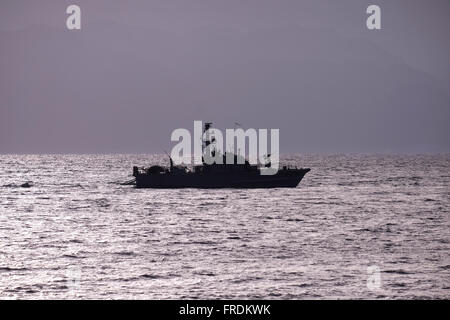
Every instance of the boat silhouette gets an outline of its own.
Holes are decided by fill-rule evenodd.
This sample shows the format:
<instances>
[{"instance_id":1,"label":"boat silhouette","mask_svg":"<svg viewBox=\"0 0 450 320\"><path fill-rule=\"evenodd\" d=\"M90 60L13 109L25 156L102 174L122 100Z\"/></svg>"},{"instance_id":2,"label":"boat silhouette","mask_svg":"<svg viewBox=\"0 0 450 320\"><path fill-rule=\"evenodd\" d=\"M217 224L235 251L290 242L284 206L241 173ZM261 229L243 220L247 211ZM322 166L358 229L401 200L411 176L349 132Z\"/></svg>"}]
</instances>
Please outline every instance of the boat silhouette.
<instances>
[{"instance_id":1,"label":"boat silhouette","mask_svg":"<svg viewBox=\"0 0 450 320\"><path fill-rule=\"evenodd\" d=\"M186 166L175 166L172 159L169 154L170 167L164 167L159 165L155 165L145 168L133 166L133 174L137 188L283 188L296 188L306 173L311 170L308 168L295 168L284 166L278 170L275 174L267 175L261 174L261 170L267 169L270 165L270 161L263 166L251 165L246 159L239 159L240 156L233 154L234 160L232 163L227 163L226 158L231 156L225 152L222 163L217 163L207 164L202 156L202 165L197 165L190 169ZM211 123L205 123L204 133L211 127ZM203 146L208 146L213 141L205 140Z\"/></svg>"}]
</instances>

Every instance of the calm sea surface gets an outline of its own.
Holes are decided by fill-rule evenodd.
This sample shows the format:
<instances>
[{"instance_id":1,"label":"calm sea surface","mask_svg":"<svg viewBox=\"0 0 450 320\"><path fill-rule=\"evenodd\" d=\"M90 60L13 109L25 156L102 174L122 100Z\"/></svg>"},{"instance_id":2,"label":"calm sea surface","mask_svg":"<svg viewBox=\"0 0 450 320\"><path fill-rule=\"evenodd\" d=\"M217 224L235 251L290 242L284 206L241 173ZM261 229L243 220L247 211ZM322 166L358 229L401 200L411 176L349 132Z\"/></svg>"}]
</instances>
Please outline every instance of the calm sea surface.
<instances>
[{"instance_id":1,"label":"calm sea surface","mask_svg":"<svg viewBox=\"0 0 450 320\"><path fill-rule=\"evenodd\" d=\"M282 157L282 162L312 168L296 189L246 190L206 190L186 189L174 190L138 189L122 183L130 181L132 166L167 161L160 155L2 155L0 159L0 298L48 299L53 298L144 298L157 299L190 298L288 299L347 298L450 298L450 155L391 156L387 155L340 155L332 156L294 155ZM32 183L30 189L20 186L27 181Z\"/></svg>"}]
</instances>

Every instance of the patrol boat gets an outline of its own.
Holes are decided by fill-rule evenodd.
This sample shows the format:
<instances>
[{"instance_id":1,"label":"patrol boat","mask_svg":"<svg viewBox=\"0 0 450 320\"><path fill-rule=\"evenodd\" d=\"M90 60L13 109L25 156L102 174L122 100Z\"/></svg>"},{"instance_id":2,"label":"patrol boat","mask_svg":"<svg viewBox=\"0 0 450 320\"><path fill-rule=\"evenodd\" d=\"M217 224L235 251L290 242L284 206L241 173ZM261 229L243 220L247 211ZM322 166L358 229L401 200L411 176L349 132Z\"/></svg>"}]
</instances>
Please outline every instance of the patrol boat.
<instances>
[{"instance_id":1,"label":"patrol boat","mask_svg":"<svg viewBox=\"0 0 450 320\"><path fill-rule=\"evenodd\" d=\"M217 163L207 164L202 156L202 165L196 165L191 169L185 166L174 166L172 159L169 154L170 167L166 167L154 165L147 168L134 166L133 169L133 175L135 178L135 184L137 188L283 188L296 188L306 173L311 170L308 168L295 168L284 166L272 175L265 175L261 174L261 170L270 166L270 161L262 167L257 165L251 165L246 159L239 159L238 155L233 154L234 160L231 164L226 162L227 154L223 154L223 160L221 164ZM211 122L206 122L204 128L204 133L211 128ZM205 140L202 144L204 148L213 142L209 140Z\"/></svg>"}]
</instances>

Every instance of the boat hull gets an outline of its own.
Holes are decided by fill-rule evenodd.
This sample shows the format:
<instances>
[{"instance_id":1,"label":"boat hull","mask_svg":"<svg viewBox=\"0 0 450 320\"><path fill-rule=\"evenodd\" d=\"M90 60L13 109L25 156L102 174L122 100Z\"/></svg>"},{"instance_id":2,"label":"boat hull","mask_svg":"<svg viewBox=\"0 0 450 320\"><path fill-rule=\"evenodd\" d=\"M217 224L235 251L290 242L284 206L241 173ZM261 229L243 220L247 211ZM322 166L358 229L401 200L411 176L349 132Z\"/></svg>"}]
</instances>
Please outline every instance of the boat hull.
<instances>
[{"instance_id":1,"label":"boat hull","mask_svg":"<svg viewBox=\"0 0 450 320\"><path fill-rule=\"evenodd\" d=\"M311 169L295 169L293 170L283 170L274 175L244 174L198 174L194 173L184 174L172 174L168 173L160 174L152 174L140 173L136 175L136 187L139 188L294 188L298 185L305 175Z\"/></svg>"}]
</instances>

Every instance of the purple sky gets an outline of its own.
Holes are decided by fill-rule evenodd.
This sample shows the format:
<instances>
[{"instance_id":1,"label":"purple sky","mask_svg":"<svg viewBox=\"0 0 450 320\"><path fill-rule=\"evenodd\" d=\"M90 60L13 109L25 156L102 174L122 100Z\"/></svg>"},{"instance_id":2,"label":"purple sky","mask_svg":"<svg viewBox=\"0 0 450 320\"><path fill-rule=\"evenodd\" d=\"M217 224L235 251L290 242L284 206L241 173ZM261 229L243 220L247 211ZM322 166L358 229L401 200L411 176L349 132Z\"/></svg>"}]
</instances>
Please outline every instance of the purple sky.
<instances>
[{"instance_id":1,"label":"purple sky","mask_svg":"<svg viewBox=\"0 0 450 320\"><path fill-rule=\"evenodd\" d=\"M398 0L394 1L328 0L221 0L39 1L14 0L0 2L0 153L84 153L161 152L172 147L169 136L173 129L181 127L192 129L193 120L211 120L220 128L232 127L236 121L247 127L280 129L281 152L450 152L450 40L450 0ZM76 3L82 8L82 31L68 31L65 26L65 7ZM382 11L382 31L368 31L365 25L368 4L378 4Z\"/></svg>"}]
</instances>

